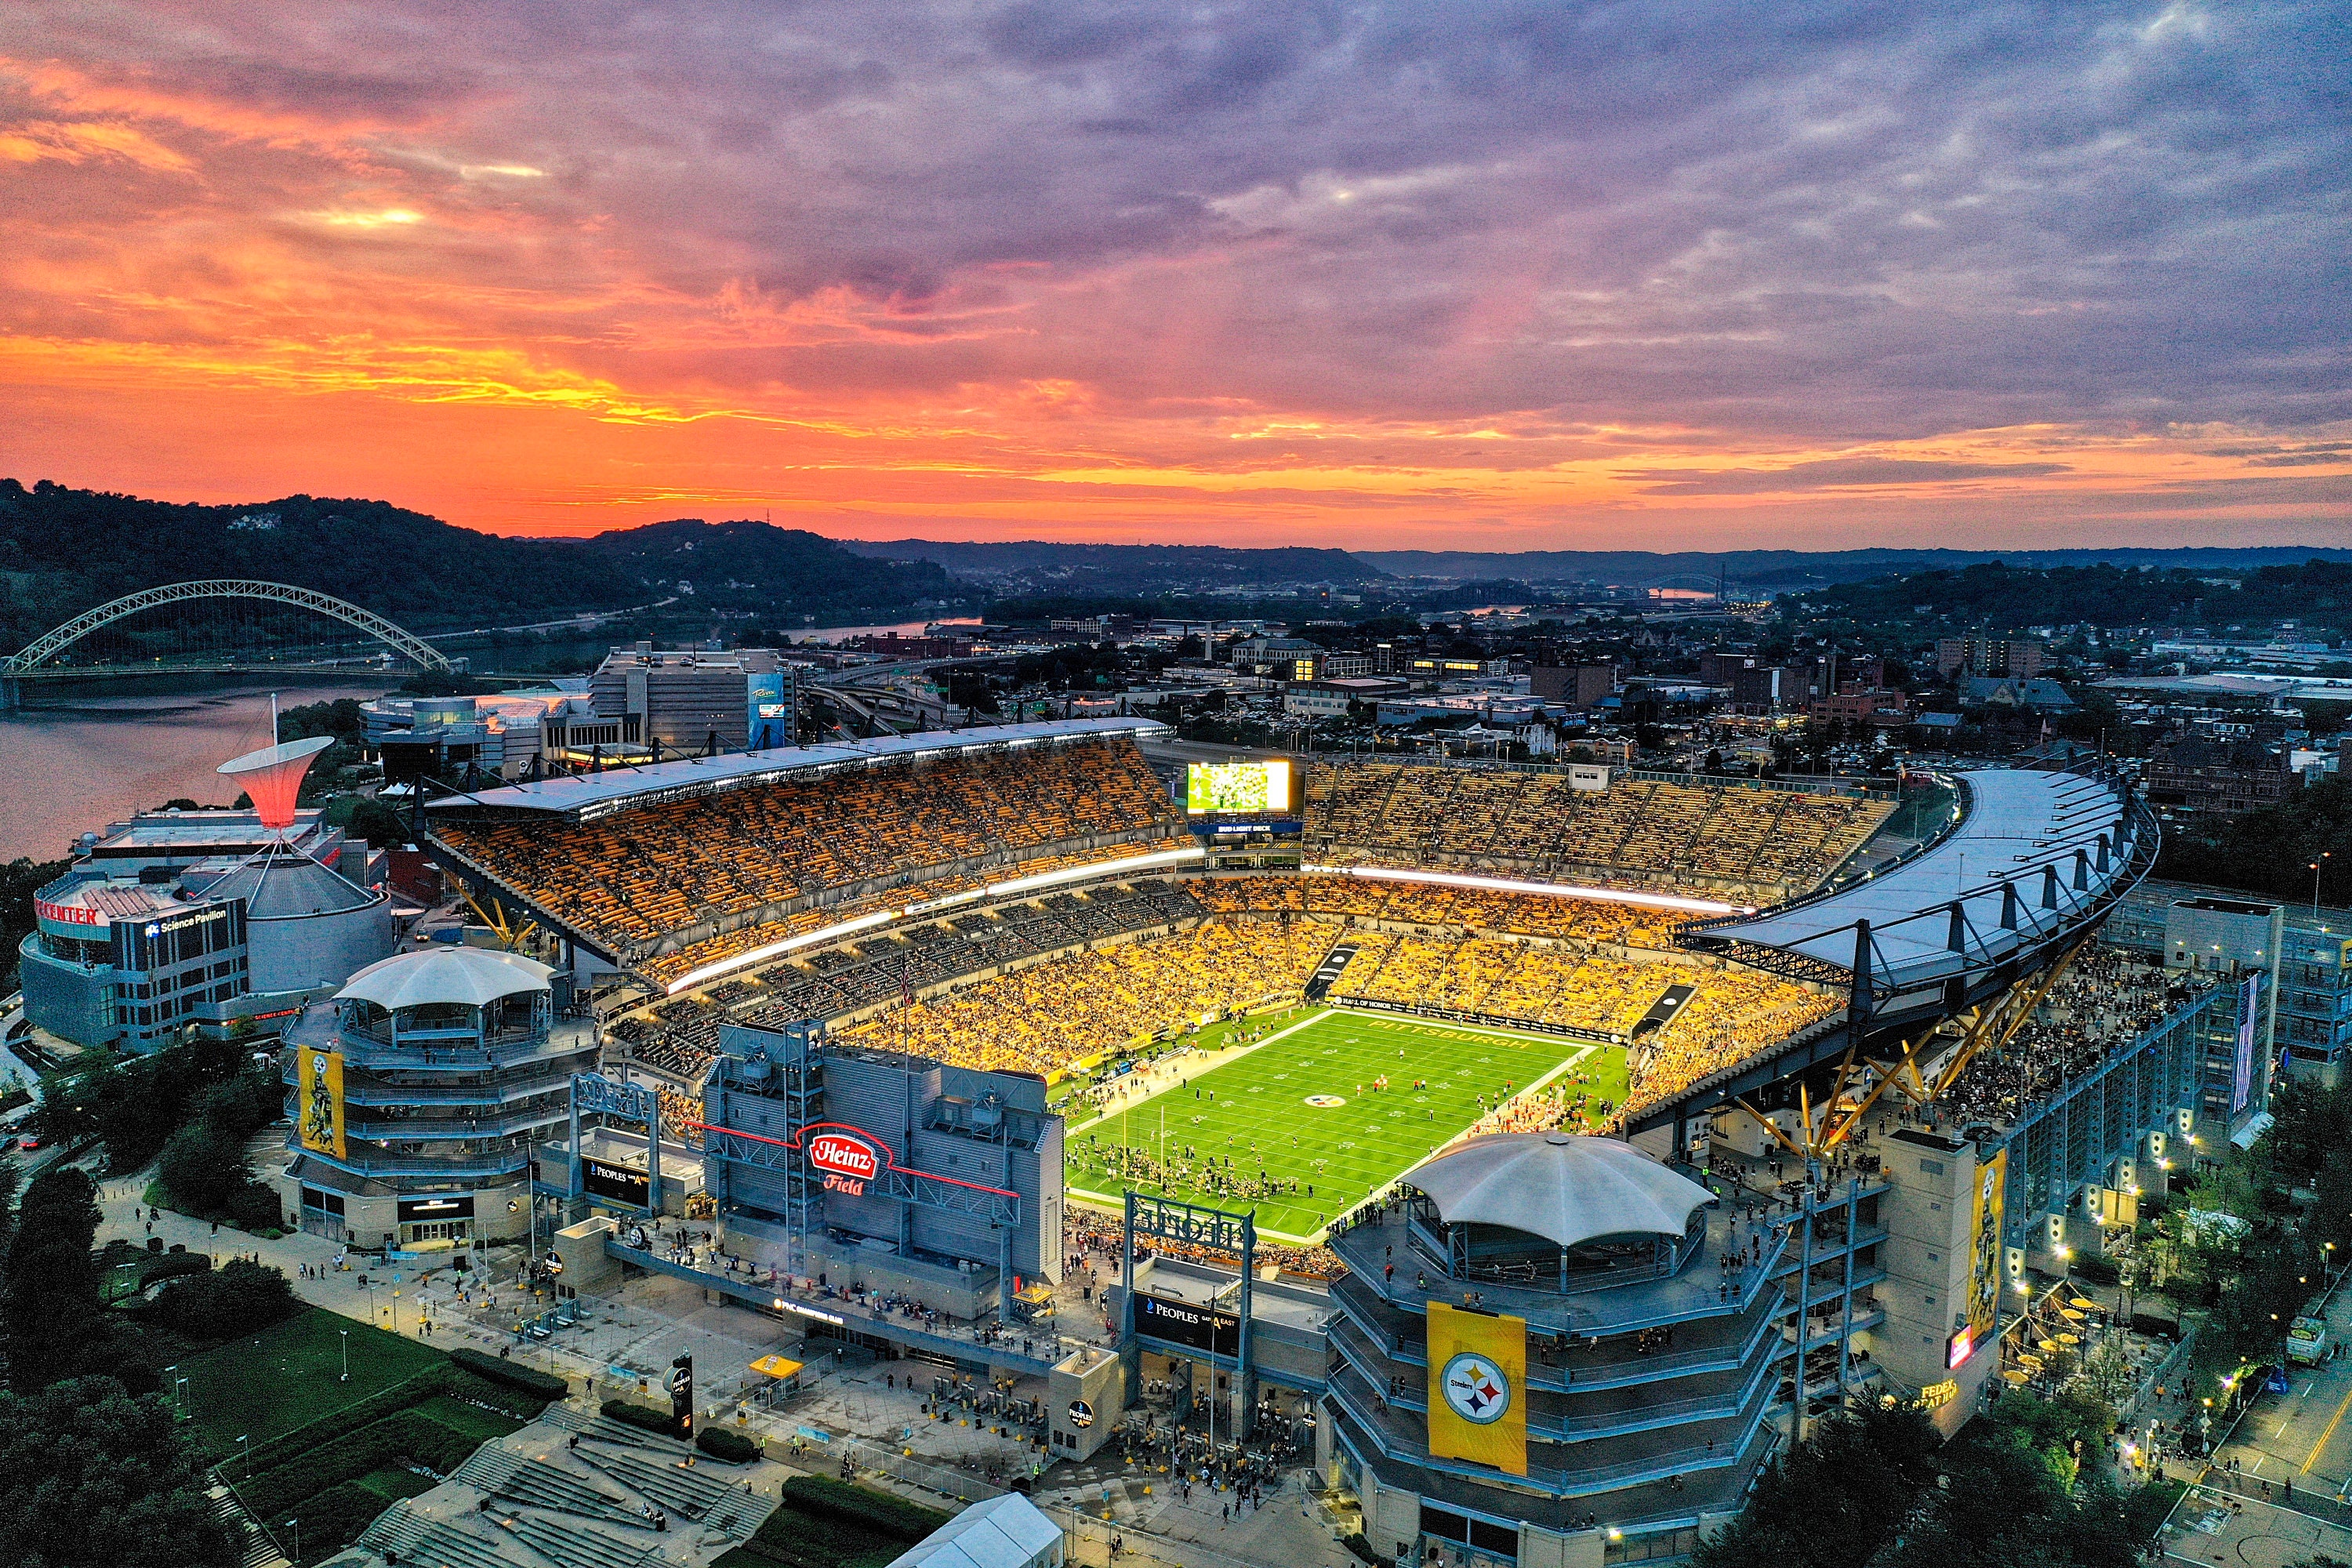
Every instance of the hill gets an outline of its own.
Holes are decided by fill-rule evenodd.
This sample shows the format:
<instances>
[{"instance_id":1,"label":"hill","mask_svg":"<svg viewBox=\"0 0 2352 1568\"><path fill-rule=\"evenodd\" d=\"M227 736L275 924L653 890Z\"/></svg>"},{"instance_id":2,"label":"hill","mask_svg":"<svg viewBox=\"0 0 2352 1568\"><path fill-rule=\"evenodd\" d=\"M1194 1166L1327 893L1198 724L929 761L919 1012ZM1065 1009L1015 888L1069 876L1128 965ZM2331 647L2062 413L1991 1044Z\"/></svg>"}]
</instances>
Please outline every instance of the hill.
<instances>
[{"instance_id":1,"label":"hill","mask_svg":"<svg viewBox=\"0 0 2352 1568\"><path fill-rule=\"evenodd\" d=\"M689 584L693 600L705 608L745 609L760 613L843 611L887 613L944 608L959 591L942 565L917 558L882 559L811 532L748 521L710 523L697 520L677 520L599 534L578 542L578 548L648 588Z\"/></svg>"},{"instance_id":2,"label":"hill","mask_svg":"<svg viewBox=\"0 0 2352 1568\"><path fill-rule=\"evenodd\" d=\"M2000 559L2015 566L2051 568L2095 564L2215 572L2301 563L2311 559L2352 560L2352 549L2299 547L2064 549L1994 551L1877 548L1826 552L1765 550L1677 552L1546 551L1507 552L1405 551L1362 551L1355 556L1393 575L1462 580L1507 577L1540 584L1591 583L1613 585L1709 588L1721 577L1732 586L1781 591L1938 570L1948 571Z\"/></svg>"},{"instance_id":3,"label":"hill","mask_svg":"<svg viewBox=\"0 0 2352 1568\"><path fill-rule=\"evenodd\" d=\"M738 609L785 626L803 616L914 616L954 591L940 567L866 560L817 535L752 521L675 521L582 539L525 539L486 534L379 500L301 496L239 505L183 504L0 478L0 644L12 650L86 608L145 587L191 579L251 577L312 588L355 602L416 631L549 619L581 612L621 610L676 596L686 609Z\"/></svg>"},{"instance_id":4,"label":"hill","mask_svg":"<svg viewBox=\"0 0 2352 1568\"><path fill-rule=\"evenodd\" d=\"M1102 545L1049 542L960 542L908 539L884 542L844 541L848 551L874 558L935 563L960 579L990 583L1003 590L1039 593L1150 595L1172 590L1192 592L1308 584L1349 585L1379 582L1388 574L1343 550L1301 547L1254 549L1201 545Z\"/></svg>"}]
</instances>

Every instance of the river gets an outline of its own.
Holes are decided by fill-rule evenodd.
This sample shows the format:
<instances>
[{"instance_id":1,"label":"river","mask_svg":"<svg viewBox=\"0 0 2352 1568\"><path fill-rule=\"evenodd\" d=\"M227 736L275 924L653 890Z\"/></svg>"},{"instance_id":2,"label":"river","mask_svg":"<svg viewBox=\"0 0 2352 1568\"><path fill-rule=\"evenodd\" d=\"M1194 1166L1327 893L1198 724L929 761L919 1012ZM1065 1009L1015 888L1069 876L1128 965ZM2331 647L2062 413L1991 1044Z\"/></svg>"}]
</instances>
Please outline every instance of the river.
<instances>
[{"instance_id":1,"label":"river","mask_svg":"<svg viewBox=\"0 0 2352 1568\"><path fill-rule=\"evenodd\" d=\"M0 713L0 860L62 858L78 836L177 797L226 805L236 795L214 773L219 763L270 742L269 686L251 684L170 692L152 684L117 695L85 694L43 699L40 682L26 682L27 708ZM388 682L328 684L280 691L281 703L289 707L342 697L373 698L392 688ZM920 637L931 623L950 632L978 623L918 622L812 629L801 635L835 641L863 634ZM587 652L598 658L611 644L595 639Z\"/></svg>"},{"instance_id":2,"label":"river","mask_svg":"<svg viewBox=\"0 0 2352 1568\"><path fill-rule=\"evenodd\" d=\"M236 686L201 690L65 698L0 714L0 861L24 857L46 860L66 857L77 836L178 797L226 805L237 793L214 772L219 763L270 742L270 689L265 686ZM370 698L387 690L390 683L326 685L280 691L280 701L287 707L344 697Z\"/></svg>"}]
</instances>

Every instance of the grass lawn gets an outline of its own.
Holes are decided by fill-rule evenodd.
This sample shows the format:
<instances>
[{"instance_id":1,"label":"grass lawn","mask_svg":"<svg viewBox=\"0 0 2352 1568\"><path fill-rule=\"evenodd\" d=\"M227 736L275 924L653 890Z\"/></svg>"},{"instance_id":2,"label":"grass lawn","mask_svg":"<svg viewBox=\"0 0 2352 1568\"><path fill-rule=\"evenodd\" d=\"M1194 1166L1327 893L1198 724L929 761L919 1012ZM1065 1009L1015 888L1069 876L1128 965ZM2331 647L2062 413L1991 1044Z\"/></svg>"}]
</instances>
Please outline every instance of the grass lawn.
<instances>
[{"instance_id":1,"label":"grass lawn","mask_svg":"<svg viewBox=\"0 0 2352 1568\"><path fill-rule=\"evenodd\" d=\"M1306 1012L1265 1042L1223 1067L1094 1121L1072 1125L1066 1133L1068 1182L1074 1194L1113 1203L1129 1184L1106 1172L1101 1150L1118 1143L1196 1168L1231 1156L1234 1174L1298 1182L1298 1194L1253 1200L1217 1194L1196 1185L1170 1184L1164 1195L1222 1208L1253 1210L1263 1231L1284 1240L1308 1240L1371 1192L1403 1173L1479 1118L1482 1093L1487 1108L1569 1070L1595 1078L1589 1092L1622 1103L1628 1087L1622 1049L1552 1037L1369 1013L1323 1009ZM1384 1073L1391 1087L1378 1092L1370 1086ZM1333 1096L1340 1104L1318 1107L1307 1100Z\"/></svg>"},{"instance_id":2,"label":"grass lawn","mask_svg":"<svg viewBox=\"0 0 2352 1568\"><path fill-rule=\"evenodd\" d=\"M190 1380L186 1392L192 1421L215 1454L233 1454L242 1435L255 1447L446 1362L437 1351L321 1309L309 1308L249 1337L240 1338L183 1363L178 1374ZM349 1382L340 1382L344 1333L349 1334ZM461 1405L469 1420L485 1414Z\"/></svg>"}]
</instances>

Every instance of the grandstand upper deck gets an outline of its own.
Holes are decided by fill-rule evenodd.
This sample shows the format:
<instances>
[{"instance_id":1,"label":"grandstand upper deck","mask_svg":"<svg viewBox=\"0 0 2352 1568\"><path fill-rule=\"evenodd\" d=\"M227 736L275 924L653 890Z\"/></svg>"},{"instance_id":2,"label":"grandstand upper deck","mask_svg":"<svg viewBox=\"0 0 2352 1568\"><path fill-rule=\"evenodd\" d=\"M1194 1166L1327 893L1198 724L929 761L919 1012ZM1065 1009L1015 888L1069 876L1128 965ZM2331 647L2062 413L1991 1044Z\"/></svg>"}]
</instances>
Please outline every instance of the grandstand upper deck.
<instances>
[{"instance_id":1,"label":"grandstand upper deck","mask_svg":"<svg viewBox=\"0 0 2352 1568\"><path fill-rule=\"evenodd\" d=\"M1865 795L1760 788L1749 784L1620 778L1602 790L1582 787L1566 773L1375 762L1319 766L1307 784L1304 854L1320 865L1444 868L1574 882L1700 891L1742 905L1776 903L1815 888L1852 857L1891 814L1893 803Z\"/></svg>"},{"instance_id":2,"label":"grandstand upper deck","mask_svg":"<svg viewBox=\"0 0 2352 1568\"><path fill-rule=\"evenodd\" d=\"M461 872L619 963L640 967L690 949L685 970L719 967L898 889L917 889L892 906L1016 881L1031 863L1051 862L1055 876L1118 863L1132 866L1192 849L1180 814L1135 745L1135 721L1085 721L929 736L708 760L716 772L697 777L687 762L638 770L638 779L601 786L607 775L517 785L436 803L429 837L437 853Z\"/></svg>"},{"instance_id":3,"label":"grandstand upper deck","mask_svg":"<svg viewBox=\"0 0 2352 1568\"><path fill-rule=\"evenodd\" d=\"M1151 719L1123 716L1023 723L962 731L925 731L613 768L600 773L560 775L449 796L428 803L425 809L438 816L495 817L558 816L582 821L671 801L959 753L1024 751L1098 739L1141 740L1167 732L1167 726Z\"/></svg>"}]
</instances>

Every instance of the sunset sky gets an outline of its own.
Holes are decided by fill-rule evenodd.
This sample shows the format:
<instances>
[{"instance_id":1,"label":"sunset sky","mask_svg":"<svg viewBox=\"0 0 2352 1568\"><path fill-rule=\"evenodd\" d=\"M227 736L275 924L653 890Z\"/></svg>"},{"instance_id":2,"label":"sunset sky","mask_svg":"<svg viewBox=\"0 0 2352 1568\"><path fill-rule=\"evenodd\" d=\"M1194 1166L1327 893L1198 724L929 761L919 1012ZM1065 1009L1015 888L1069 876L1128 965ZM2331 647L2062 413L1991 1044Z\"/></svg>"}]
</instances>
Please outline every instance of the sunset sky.
<instances>
[{"instance_id":1,"label":"sunset sky","mask_svg":"<svg viewBox=\"0 0 2352 1568\"><path fill-rule=\"evenodd\" d=\"M2352 23L2343 4L1437 3L1415 5L767 4L19 3L0 9L0 474L206 502L360 494L496 531L583 532L677 516L761 516L839 535L1513 549L2352 542Z\"/></svg>"}]
</instances>

